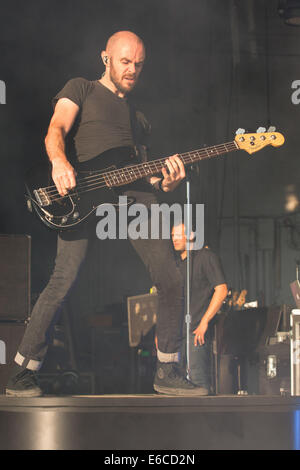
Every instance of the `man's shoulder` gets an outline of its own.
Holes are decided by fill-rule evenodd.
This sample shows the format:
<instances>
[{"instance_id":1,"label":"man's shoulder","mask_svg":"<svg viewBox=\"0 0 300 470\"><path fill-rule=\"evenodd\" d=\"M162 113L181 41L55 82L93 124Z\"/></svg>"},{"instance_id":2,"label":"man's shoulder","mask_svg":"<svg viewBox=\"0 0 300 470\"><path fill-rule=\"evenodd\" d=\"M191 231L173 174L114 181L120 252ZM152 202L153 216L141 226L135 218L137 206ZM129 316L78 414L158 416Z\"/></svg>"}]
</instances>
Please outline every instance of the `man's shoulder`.
<instances>
[{"instance_id":1,"label":"man's shoulder","mask_svg":"<svg viewBox=\"0 0 300 470\"><path fill-rule=\"evenodd\" d=\"M212 286L214 286L225 283L225 276L224 274L221 260L217 253L215 252L207 246L206 246L199 250L194 261L194 265L196 270L207 278Z\"/></svg>"},{"instance_id":2,"label":"man's shoulder","mask_svg":"<svg viewBox=\"0 0 300 470\"><path fill-rule=\"evenodd\" d=\"M67 81L65 86L71 86L83 88L89 88L93 87L95 82L87 79L83 77L74 77L76 78L72 78Z\"/></svg>"},{"instance_id":3,"label":"man's shoulder","mask_svg":"<svg viewBox=\"0 0 300 470\"><path fill-rule=\"evenodd\" d=\"M82 77L77 77L75 78L69 79L62 89L59 92L52 100L53 108L59 99L64 98L68 98L80 107L81 107L86 98L91 91L95 83Z\"/></svg>"},{"instance_id":4,"label":"man's shoulder","mask_svg":"<svg viewBox=\"0 0 300 470\"><path fill-rule=\"evenodd\" d=\"M196 250L194 252L196 256L198 256L196 255L203 257L212 256L210 255L214 254L213 250L208 246L210 245L206 245L201 248L202 249Z\"/></svg>"},{"instance_id":5,"label":"man's shoulder","mask_svg":"<svg viewBox=\"0 0 300 470\"><path fill-rule=\"evenodd\" d=\"M199 260L199 262L203 262L208 261L211 259L218 259L218 255L207 245L205 245L202 249L196 250L192 253L194 253L194 259Z\"/></svg>"}]
</instances>

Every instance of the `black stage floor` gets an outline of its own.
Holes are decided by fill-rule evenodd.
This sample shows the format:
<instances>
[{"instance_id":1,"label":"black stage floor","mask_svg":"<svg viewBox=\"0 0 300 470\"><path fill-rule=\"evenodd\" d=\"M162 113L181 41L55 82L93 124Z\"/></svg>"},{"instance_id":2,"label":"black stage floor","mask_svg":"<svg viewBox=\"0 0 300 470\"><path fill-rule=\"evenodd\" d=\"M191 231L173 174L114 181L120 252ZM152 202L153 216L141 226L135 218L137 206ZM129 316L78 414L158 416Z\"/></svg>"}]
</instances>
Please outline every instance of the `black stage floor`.
<instances>
[{"instance_id":1,"label":"black stage floor","mask_svg":"<svg viewBox=\"0 0 300 470\"><path fill-rule=\"evenodd\" d=\"M156 395L119 395L89 396L51 396L24 399L0 396L0 449L61 450L83 449L120 450L239 450L291 450L300 448L300 397L260 396L215 396L191 398Z\"/></svg>"}]
</instances>

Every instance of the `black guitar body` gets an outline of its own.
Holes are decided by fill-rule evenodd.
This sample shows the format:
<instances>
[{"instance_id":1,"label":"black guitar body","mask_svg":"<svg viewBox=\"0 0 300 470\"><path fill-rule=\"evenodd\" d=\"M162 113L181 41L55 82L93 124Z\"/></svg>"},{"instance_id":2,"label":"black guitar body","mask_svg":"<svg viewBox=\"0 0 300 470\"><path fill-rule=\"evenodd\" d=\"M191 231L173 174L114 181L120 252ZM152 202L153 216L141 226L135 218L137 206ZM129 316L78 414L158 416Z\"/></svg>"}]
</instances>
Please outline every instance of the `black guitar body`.
<instances>
[{"instance_id":1,"label":"black guitar body","mask_svg":"<svg viewBox=\"0 0 300 470\"><path fill-rule=\"evenodd\" d=\"M137 163L133 155L128 149L121 148L106 152L98 156L87 162L81 163L75 166L77 174L76 180L77 186L72 190L65 197L61 197L57 191L51 176L51 165L46 162L30 171L27 177L25 186L27 203L29 210L35 212L44 224L53 229L63 231L72 229L87 221L90 215L94 213L99 205L108 204L118 205L118 195L116 189L107 185L107 175L113 178L115 170Z\"/></svg>"}]
</instances>

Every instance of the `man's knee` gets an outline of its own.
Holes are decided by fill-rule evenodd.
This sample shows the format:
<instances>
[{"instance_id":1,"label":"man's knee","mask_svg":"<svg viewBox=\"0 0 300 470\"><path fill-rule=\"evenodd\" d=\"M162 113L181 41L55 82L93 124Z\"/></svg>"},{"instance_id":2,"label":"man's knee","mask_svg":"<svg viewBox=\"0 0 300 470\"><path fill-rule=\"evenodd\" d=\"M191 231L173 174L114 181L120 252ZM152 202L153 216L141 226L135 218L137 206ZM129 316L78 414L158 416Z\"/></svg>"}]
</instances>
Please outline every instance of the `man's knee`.
<instances>
[{"instance_id":1,"label":"man's knee","mask_svg":"<svg viewBox=\"0 0 300 470\"><path fill-rule=\"evenodd\" d=\"M61 259L56 261L53 272L50 278L48 285L48 289L53 289L56 296L60 295L65 296L71 288L77 279L82 265L85 257L80 255L74 255L68 260L63 260Z\"/></svg>"}]
</instances>

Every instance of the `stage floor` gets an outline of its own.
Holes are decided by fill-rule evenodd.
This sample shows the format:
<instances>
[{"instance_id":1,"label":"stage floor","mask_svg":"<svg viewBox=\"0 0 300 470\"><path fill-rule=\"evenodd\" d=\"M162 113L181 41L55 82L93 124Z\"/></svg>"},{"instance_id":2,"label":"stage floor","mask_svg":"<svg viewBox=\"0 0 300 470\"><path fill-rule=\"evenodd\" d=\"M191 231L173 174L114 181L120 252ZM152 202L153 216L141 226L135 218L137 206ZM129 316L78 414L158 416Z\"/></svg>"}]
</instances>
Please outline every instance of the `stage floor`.
<instances>
[{"instance_id":1,"label":"stage floor","mask_svg":"<svg viewBox=\"0 0 300 470\"><path fill-rule=\"evenodd\" d=\"M152 394L148 395L52 396L24 399L0 396L0 449L34 449L38 450L89 449L116 450L170 450L275 449L295 449L300 448L300 397L260 396L239 396L177 397Z\"/></svg>"}]
</instances>

